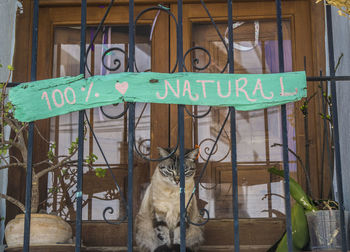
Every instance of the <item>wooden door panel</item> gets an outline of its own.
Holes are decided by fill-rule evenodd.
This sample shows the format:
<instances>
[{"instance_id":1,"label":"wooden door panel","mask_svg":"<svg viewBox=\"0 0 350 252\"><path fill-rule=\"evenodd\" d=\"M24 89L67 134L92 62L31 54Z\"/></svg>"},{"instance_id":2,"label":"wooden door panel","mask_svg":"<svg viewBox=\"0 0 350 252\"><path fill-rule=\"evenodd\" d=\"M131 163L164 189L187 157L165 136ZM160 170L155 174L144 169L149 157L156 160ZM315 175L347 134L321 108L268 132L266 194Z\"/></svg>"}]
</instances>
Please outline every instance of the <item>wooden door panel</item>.
<instances>
[{"instance_id":1,"label":"wooden door panel","mask_svg":"<svg viewBox=\"0 0 350 252\"><path fill-rule=\"evenodd\" d=\"M240 222L240 242L243 247L246 246L265 245L267 247L271 245L280 238L281 234L285 231L285 227L284 220L278 219L271 220L257 219L242 219ZM83 235L84 239L83 241L84 245L89 247L108 246L125 246L127 238L127 223L123 223L120 225L111 225L101 222L83 222ZM215 221L209 221L205 227L205 241L202 247L216 245L233 245L233 221L230 219L226 219L219 222ZM70 223L74 226L74 223Z\"/></svg>"},{"instance_id":2,"label":"wooden door panel","mask_svg":"<svg viewBox=\"0 0 350 252\"><path fill-rule=\"evenodd\" d=\"M156 72L169 73L169 61L168 57L170 49L169 46L169 19L166 14L161 12L158 18L155 28L155 32L153 36L152 43L153 52L152 53L152 71ZM151 148L151 158L158 158L158 152L157 147L168 147L170 144L170 126L169 122L170 116L170 105L166 104L151 104ZM150 174L152 175L157 164L155 162L151 162L150 166L151 166Z\"/></svg>"}]
</instances>

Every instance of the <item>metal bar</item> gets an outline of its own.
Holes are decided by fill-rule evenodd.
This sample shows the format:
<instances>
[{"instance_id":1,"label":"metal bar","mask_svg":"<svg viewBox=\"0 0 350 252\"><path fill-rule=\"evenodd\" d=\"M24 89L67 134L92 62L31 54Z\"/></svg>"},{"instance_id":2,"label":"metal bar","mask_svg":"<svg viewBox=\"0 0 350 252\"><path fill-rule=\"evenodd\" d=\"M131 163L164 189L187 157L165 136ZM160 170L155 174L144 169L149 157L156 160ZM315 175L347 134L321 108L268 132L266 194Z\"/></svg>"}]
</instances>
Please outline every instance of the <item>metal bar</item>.
<instances>
[{"instance_id":1,"label":"metal bar","mask_svg":"<svg viewBox=\"0 0 350 252\"><path fill-rule=\"evenodd\" d=\"M34 127L34 123L30 121L29 126L29 134L28 138L27 165L26 184L26 188L25 209L25 217L24 232L24 236L23 251L28 252L29 252L30 238L30 228L31 212L31 208L32 186L32 165L33 147L34 147L33 143Z\"/></svg>"},{"instance_id":2,"label":"metal bar","mask_svg":"<svg viewBox=\"0 0 350 252\"><path fill-rule=\"evenodd\" d=\"M128 252L132 252L133 250L133 164L134 160L133 153L134 140L135 114L135 103L129 103L129 107L128 128L129 126L128 133L128 189L127 200L128 208L127 206L128 218Z\"/></svg>"},{"instance_id":3,"label":"metal bar","mask_svg":"<svg viewBox=\"0 0 350 252\"><path fill-rule=\"evenodd\" d=\"M76 221L76 243L75 252L79 252L81 248L81 243L82 237L81 239L82 229L82 198L83 176L83 166L84 144L84 111L79 111L78 128L78 154L77 187L76 196L77 200Z\"/></svg>"},{"instance_id":4,"label":"metal bar","mask_svg":"<svg viewBox=\"0 0 350 252\"><path fill-rule=\"evenodd\" d=\"M287 122L287 118L286 105L281 105L282 127L282 133L283 155L284 179L285 198L286 218L287 247L289 252L293 251L292 229L291 216L290 191L289 163L288 156L288 141ZM284 73L284 57L283 42L282 23L282 19L281 0L276 0L276 15L277 21L278 43L279 65L279 71Z\"/></svg>"},{"instance_id":5,"label":"metal bar","mask_svg":"<svg viewBox=\"0 0 350 252\"><path fill-rule=\"evenodd\" d=\"M128 129L128 181L127 204L128 228L128 240L127 244L128 248L128 252L133 252L133 166L134 166L133 162L134 160L133 153L135 125L135 103L129 103ZM135 54L134 52L135 48L135 38L134 15L134 0L130 0L129 3L129 72L134 72L134 64L135 58L134 60Z\"/></svg>"},{"instance_id":6,"label":"metal bar","mask_svg":"<svg viewBox=\"0 0 350 252\"><path fill-rule=\"evenodd\" d=\"M27 161L26 184L25 209L24 237L23 240L23 251L29 252L30 240L30 233L31 211L32 185L32 164L34 141L34 122L30 122L28 132L27 157ZM38 39L38 29L39 7L39 0L34 0L33 18L32 37L32 42L31 65L31 81L36 81L37 63Z\"/></svg>"},{"instance_id":7,"label":"metal bar","mask_svg":"<svg viewBox=\"0 0 350 252\"><path fill-rule=\"evenodd\" d=\"M308 179L306 185L306 191L307 195L310 195L312 199L313 198L312 189L311 190L310 171L310 146L309 133L308 128L309 130L308 117L308 103L311 98L306 97L306 101L304 101L305 106L301 109L304 116L304 131L305 137L304 135L305 143L305 174ZM306 64L307 64L306 60L306 56L304 56L304 70L306 73ZM323 184L321 181L321 188ZM322 194L322 188L321 190L321 196Z\"/></svg>"},{"instance_id":8,"label":"metal bar","mask_svg":"<svg viewBox=\"0 0 350 252\"><path fill-rule=\"evenodd\" d=\"M129 3L129 72L134 72L134 64L135 58L134 60L135 54L135 35L134 16L134 0L130 0Z\"/></svg>"},{"instance_id":9,"label":"metal bar","mask_svg":"<svg viewBox=\"0 0 350 252\"><path fill-rule=\"evenodd\" d=\"M179 148L180 154L179 158L180 166L180 252L186 252L186 228L185 213L186 209L185 204L185 182L184 159L184 105L178 105L178 130ZM183 72L184 65L183 58L183 0L177 0L178 17L177 38L177 58L179 63L178 66L178 72Z\"/></svg>"},{"instance_id":10,"label":"metal bar","mask_svg":"<svg viewBox=\"0 0 350 252\"><path fill-rule=\"evenodd\" d=\"M232 173L232 183L233 203L233 207L234 229L234 247L236 252L240 252L239 231L239 223L238 202L238 188L237 155L236 133L236 115L234 107L229 107L230 111L231 139L231 151Z\"/></svg>"},{"instance_id":11,"label":"metal bar","mask_svg":"<svg viewBox=\"0 0 350 252\"><path fill-rule=\"evenodd\" d=\"M320 84L321 88L321 93L323 97L324 96L324 92L326 92L326 98L322 97L322 110L324 117L323 119L324 129L322 148L322 170L322 174L323 174L325 154L325 147L326 149L327 156L329 175L330 179L333 183L334 171L334 163L333 161L334 155L331 154L331 150L330 143L331 142L328 134L329 126L328 128L329 123L326 117L326 116L329 112L327 108L327 104L324 99L328 99L328 89L326 85L326 90L323 89L323 83L321 80ZM330 192L327 196L329 197L327 198L334 200L335 198L333 185L331 188ZM323 185L323 179L321 179L321 185ZM320 71L320 76L322 76L322 71ZM322 191L321 189L321 193L323 193Z\"/></svg>"},{"instance_id":12,"label":"metal bar","mask_svg":"<svg viewBox=\"0 0 350 252\"><path fill-rule=\"evenodd\" d=\"M83 166L84 144L84 111L79 111L78 126L78 156L77 179L77 184L76 197L77 201L76 214L76 234L75 251L80 252L81 248L82 232L82 199L83 177ZM87 5L86 0L81 0L81 30L80 53L80 74L85 74L85 62L86 40L86 19Z\"/></svg>"},{"instance_id":13,"label":"metal bar","mask_svg":"<svg viewBox=\"0 0 350 252\"><path fill-rule=\"evenodd\" d=\"M344 209L343 186L342 180L341 159L340 155L339 132L337 104L337 100L336 83L334 79L331 82L331 92L332 104L331 108L333 121L334 145L335 149L336 175L338 191L338 199L340 214L340 226L342 241L342 251L345 252L348 250L346 234L345 223ZM334 47L333 42L332 16L331 11L331 5L326 5L327 29L328 43L329 63L330 75L335 77Z\"/></svg>"},{"instance_id":14,"label":"metal bar","mask_svg":"<svg viewBox=\"0 0 350 252\"><path fill-rule=\"evenodd\" d=\"M184 106L179 104L178 109L178 128L179 146L180 154L179 158L180 166L180 250L181 252L185 252L186 250L186 232L185 211L186 211L185 206L185 181L184 160Z\"/></svg>"},{"instance_id":15,"label":"metal bar","mask_svg":"<svg viewBox=\"0 0 350 252\"><path fill-rule=\"evenodd\" d=\"M329 81L333 80L338 81L350 81L350 76L309 76L308 78L307 76L307 81L314 82L325 81Z\"/></svg>"},{"instance_id":16,"label":"metal bar","mask_svg":"<svg viewBox=\"0 0 350 252\"><path fill-rule=\"evenodd\" d=\"M81 32L80 51L80 74L84 74L85 76L85 62L86 42L86 25L87 7L87 1L85 0L81 0Z\"/></svg>"},{"instance_id":17,"label":"metal bar","mask_svg":"<svg viewBox=\"0 0 350 252\"><path fill-rule=\"evenodd\" d=\"M334 80L337 81L350 81L350 76L332 76L334 77L328 76L310 76L306 77L306 80L310 82L328 81ZM7 85L7 87L14 87L21 84L22 83L14 82L9 82ZM4 80L3 82L0 83L4 83Z\"/></svg>"},{"instance_id":18,"label":"metal bar","mask_svg":"<svg viewBox=\"0 0 350 252\"><path fill-rule=\"evenodd\" d=\"M277 27L278 43L278 47L279 65L279 70L280 72L284 72L284 56L283 41L282 22L282 15L281 4L281 0L276 0L276 11Z\"/></svg>"},{"instance_id":19,"label":"metal bar","mask_svg":"<svg viewBox=\"0 0 350 252\"><path fill-rule=\"evenodd\" d=\"M9 82L6 87L9 88L10 87L14 87L22 83L14 82ZM5 80L4 82L0 82L1 83L5 83Z\"/></svg>"},{"instance_id":20,"label":"metal bar","mask_svg":"<svg viewBox=\"0 0 350 252\"><path fill-rule=\"evenodd\" d=\"M36 79L37 65L37 61L38 41L38 28L39 8L39 0L34 0L34 7L33 20L32 39L32 46L31 65L31 81L35 81Z\"/></svg>"},{"instance_id":21,"label":"metal bar","mask_svg":"<svg viewBox=\"0 0 350 252\"><path fill-rule=\"evenodd\" d=\"M183 58L183 2L182 0L178 0L177 2L178 12L178 19L177 38L177 58L179 63L178 66L178 72L183 72L183 63L184 65Z\"/></svg>"},{"instance_id":22,"label":"metal bar","mask_svg":"<svg viewBox=\"0 0 350 252\"><path fill-rule=\"evenodd\" d=\"M229 110L230 110L231 146L231 151L232 173L232 201L233 207L234 229L234 248L236 252L240 252L239 233L239 223L238 200L238 183L237 160L237 155L236 132L236 116L234 107L230 107ZM233 37L233 15L232 13L233 9L232 4L232 0L227 0L228 14L228 36L229 42L228 55L229 69L229 73L234 73L234 60Z\"/></svg>"},{"instance_id":23,"label":"metal bar","mask_svg":"<svg viewBox=\"0 0 350 252\"><path fill-rule=\"evenodd\" d=\"M333 182L334 172L334 155L331 154L331 150L330 141L331 143L329 136L329 122L326 116L329 112L328 108L327 103L324 99L328 99L328 89L324 90L322 81L320 81L320 85L322 97L321 102L322 100L322 112L324 116L323 120L323 124L324 130L323 128L322 147L322 151L321 155L322 159L321 166L321 199L323 199L324 182L325 158L327 158L329 177L329 181ZM329 192L327 195L328 199L334 200L334 189L332 185ZM320 71L320 76L322 76L322 71ZM326 97L324 97L324 92L326 92Z\"/></svg>"},{"instance_id":24,"label":"metal bar","mask_svg":"<svg viewBox=\"0 0 350 252\"><path fill-rule=\"evenodd\" d=\"M228 53L229 69L229 73L234 73L234 59L233 40L233 15L232 13L233 9L232 4L232 0L228 0L227 2L228 10L228 34L229 44Z\"/></svg>"},{"instance_id":25,"label":"metal bar","mask_svg":"<svg viewBox=\"0 0 350 252\"><path fill-rule=\"evenodd\" d=\"M324 94L323 81L320 81L320 84L319 84L321 92L321 104L323 116L323 127L322 143L321 162L321 177L320 179L321 183L320 194L320 198L323 199L324 187L323 183L324 179L325 161L326 143L328 139L328 131L326 114L327 112L326 104ZM322 71L320 71L320 76L322 76ZM327 148L328 152L326 153L329 153L329 148ZM330 161L329 159L328 157L328 161ZM329 181L333 181L332 179ZM329 146L328 143L327 146ZM333 176L329 177L332 178L332 177Z\"/></svg>"}]
</instances>

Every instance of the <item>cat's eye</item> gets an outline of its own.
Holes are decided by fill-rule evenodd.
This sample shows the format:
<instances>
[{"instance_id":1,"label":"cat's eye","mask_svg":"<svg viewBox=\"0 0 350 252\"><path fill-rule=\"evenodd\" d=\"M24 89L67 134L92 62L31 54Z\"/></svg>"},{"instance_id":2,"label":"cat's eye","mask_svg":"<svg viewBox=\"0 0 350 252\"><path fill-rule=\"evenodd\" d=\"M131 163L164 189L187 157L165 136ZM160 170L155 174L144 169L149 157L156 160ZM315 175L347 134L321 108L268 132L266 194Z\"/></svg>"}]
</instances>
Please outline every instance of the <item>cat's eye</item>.
<instances>
[{"instance_id":1,"label":"cat's eye","mask_svg":"<svg viewBox=\"0 0 350 252\"><path fill-rule=\"evenodd\" d=\"M189 172L185 173L185 176L188 177L192 176L194 172L190 171L192 172Z\"/></svg>"},{"instance_id":2,"label":"cat's eye","mask_svg":"<svg viewBox=\"0 0 350 252\"><path fill-rule=\"evenodd\" d=\"M166 177L174 175L173 174L173 172L168 168L170 167L159 167L160 169L161 174Z\"/></svg>"},{"instance_id":3,"label":"cat's eye","mask_svg":"<svg viewBox=\"0 0 350 252\"><path fill-rule=\"evenodd\" d=\"M195 172L194 169L185 167L185 176L188 177L192 176L194 173Z\"/></svg>"}]
</instances>

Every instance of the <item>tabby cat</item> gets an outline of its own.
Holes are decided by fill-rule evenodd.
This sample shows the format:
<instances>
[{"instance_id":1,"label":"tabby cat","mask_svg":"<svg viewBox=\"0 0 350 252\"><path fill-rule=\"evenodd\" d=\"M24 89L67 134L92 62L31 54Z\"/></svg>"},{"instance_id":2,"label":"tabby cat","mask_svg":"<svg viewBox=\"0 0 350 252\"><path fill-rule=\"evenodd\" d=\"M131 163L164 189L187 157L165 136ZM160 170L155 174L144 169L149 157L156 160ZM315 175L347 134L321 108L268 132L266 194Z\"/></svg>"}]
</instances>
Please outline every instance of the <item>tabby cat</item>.
<instances>
[{"instance_id":1,"label":"tabby cat","mask_svg":"<svg viewBox=\"0 0 350 252\"><path fill-rule=\"evenodd\" d=\"M180 241L180 196L179 183L180 179L179 168L179 152L160 162L156 168L151 180L150 184L147 188L141 204L140 209L136 217L136 242L141 252L165 252L180 251L179 247ZM185 188L186 206L194 187L195 161L198 154L198 148L191 150L185 150L184 162L186 181ZM186 223L186 251L197 251L198 247L203 241L203 227L197 226ZM197 207L196 197L193 198L187 211L188 217L192 222L197 223L201 222L202 220ZM167 157L174 150L170 149L165 149L158 147L159 152L161 157Z\"/></svg>"}]
</instances>

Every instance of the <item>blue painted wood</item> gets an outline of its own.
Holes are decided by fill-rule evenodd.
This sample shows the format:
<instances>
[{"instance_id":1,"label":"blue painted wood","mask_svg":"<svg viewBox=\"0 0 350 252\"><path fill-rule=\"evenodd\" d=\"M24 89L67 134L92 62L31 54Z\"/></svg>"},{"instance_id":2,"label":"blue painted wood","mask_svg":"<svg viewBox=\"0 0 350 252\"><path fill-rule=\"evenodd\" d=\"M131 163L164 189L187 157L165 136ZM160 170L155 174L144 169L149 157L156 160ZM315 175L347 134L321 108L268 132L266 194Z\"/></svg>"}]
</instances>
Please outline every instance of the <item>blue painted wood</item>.
<instances>
[{"instance_id":1,"label":"blue painted wood","mask_svg":"<svg viewBox=\"0 0 350 252\"><path fill-rule=\"evenodd\" d=\"M81 75L74 77L64 77L25 83L11 89L9 97L15 108L15 117L21 121L32 121L51 117L85 109L124 102L136 102L220 106L234 106L236 110L255 110L296 101L306 96L306 79L305 72L295 72L275 74L218 74L196 73L175 73L171 74L150 72L142 73L133 73L129 72L99 76L95 76L85 79Z\"/></svg>"}]
</instances>

